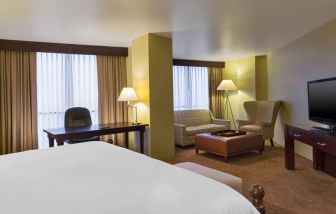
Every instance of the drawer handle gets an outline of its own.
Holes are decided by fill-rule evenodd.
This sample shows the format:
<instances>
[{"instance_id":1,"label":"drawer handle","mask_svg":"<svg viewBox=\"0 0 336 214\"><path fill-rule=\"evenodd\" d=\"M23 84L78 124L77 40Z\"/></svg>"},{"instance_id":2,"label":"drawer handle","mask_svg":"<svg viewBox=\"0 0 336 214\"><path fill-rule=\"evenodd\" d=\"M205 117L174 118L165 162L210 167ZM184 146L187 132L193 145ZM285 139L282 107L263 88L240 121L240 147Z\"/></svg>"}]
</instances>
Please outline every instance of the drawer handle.
<instances>
[{"instance_id":1,"label":"drawer handle","mask_svg":"<svg viewBox=\"0 0 336 214\"><path fill-rule=\"evenodd\" d=\"M294 137L298 138L302 136L299 134L294 134Z\"/></svg>"},{"instance_id":2,"label":"drawer handle","mask_svg":"<svg viewBox=\"0 0 336 214\"><path fill-rule=\"evenodd\" d=\"M326 143L317 142L317 145L322 146L323 146L323 147L327 145Z\"/></svg>"}]
</instances>

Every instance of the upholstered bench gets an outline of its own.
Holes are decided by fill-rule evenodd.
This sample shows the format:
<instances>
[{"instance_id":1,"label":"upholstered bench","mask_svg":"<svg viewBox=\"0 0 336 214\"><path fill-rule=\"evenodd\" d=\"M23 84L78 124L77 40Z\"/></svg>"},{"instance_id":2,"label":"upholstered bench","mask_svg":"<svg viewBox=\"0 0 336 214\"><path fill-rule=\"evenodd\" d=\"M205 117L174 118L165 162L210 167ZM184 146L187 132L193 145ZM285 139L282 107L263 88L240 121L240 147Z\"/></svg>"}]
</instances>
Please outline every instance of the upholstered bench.
<instances>
[{"instance_id":1,"label":"upholstered bench","mask_svg":"<svg viewBox=\"0 0 336 214\"><path fill-rule=\"evenodd\" d=\"M242 194L242 179L224 172L213 169L197 164L190 162L182 162L184 163L179 163L174 165L183 168L207 177L227 185L229 186L238 192Z\"/></svg>"},{"instance_id":2,"label":"upholstered bench","mask_svg":"<svg viewBox=\"0 0 336 214\"><path fill-rule=\"evenodd\" d=\"M213 135L209 133L203 134L197 134L195 137L195 147L197 155L199 150L204 151L222 156L226 159L230 157L256 150L261 153L264 149L264 143L262 135L259 133L248 133L244 135L235 136L231 137L225 137Z\"/></svg>"}]
</instances>

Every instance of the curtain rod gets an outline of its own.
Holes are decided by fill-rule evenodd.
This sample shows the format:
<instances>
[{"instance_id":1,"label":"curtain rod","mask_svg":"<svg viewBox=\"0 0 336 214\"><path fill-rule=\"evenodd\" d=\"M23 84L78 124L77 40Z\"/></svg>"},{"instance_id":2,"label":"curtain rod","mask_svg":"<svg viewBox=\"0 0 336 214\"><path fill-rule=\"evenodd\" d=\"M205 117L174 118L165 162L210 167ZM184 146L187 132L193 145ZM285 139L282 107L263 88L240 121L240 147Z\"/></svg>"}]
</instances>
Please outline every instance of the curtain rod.
<instances>
[{"instance_id":1,"label":"curtain rod","mask_svg":"<svg viewBox=\"0 0 336 214\"><path fill-rule=\"evenodd\" d=\"M39 52L63 53L72 54L100 55L115 56L128 56L128 48L124 47L120 47L98 46L88 45L70 44L56 43L42 42L26 41L12 40L8 40L0 39L0 50L24 51Z\"/></svg>"}]
</instances>

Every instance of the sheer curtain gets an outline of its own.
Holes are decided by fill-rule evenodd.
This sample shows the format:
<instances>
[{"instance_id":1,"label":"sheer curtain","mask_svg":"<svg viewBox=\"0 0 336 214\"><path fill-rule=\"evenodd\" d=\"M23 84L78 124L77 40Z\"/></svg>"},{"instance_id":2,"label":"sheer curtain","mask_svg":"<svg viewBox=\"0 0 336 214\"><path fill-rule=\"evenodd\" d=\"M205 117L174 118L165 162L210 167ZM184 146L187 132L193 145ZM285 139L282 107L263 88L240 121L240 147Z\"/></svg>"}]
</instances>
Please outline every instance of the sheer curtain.
<instances>
[{"instance_id":1,"label":"sheer curtain","mask_svg":"<svg viewBox=\"0 0 336 214\"><path fill-rule=\"evenodd\" d=\"M97 71L97 67L96 56L92 55L79 55L69 54L47 53L37 53L37 77L38 125L38 136L39 148L44 148L48 147L48 140L47 136L42 129L62 127L64 126L64 114L67 109L71 107L84 107L90 110L93 124L98 122L98 94Z\"/></svg>"},{"instance_id":2,"label":"sheer curtain","mask_svg":"<svg viewBox=\"0 0 336 214\"><path fill-rule=\"evenodd\" d=\"M209 109L209 93L208 72L208 68L204 67L175 66L173 66L173 77L174 99L174 110L197 109Z\"/></svg>"}]
</instances>

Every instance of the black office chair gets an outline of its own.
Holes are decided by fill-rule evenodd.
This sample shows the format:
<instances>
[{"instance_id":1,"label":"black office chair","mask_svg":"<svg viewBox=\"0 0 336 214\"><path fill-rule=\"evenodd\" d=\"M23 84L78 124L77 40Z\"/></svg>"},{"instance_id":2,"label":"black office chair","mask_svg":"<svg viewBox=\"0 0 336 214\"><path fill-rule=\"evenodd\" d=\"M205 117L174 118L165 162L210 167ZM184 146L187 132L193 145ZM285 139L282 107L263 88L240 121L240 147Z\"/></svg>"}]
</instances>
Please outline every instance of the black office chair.
<instances>
[{"instance_id":1,"label":"black office chair","mask_svg":"<svg viewBox=\"0 0 336 214\"><path fill-rule=\"evenodd\" d=\"M74 107L69 109L65 112L64 123L64 127L67 128L77 128L88 127L92 125L92 121L90 113L88 109L81 107ZM78 143L92 141L99 141L99 136L95 136L90 138L74 139L71 139L66 142L71 143L69 144Z\"/></svg>"}]
</instances>

